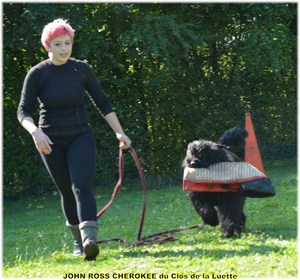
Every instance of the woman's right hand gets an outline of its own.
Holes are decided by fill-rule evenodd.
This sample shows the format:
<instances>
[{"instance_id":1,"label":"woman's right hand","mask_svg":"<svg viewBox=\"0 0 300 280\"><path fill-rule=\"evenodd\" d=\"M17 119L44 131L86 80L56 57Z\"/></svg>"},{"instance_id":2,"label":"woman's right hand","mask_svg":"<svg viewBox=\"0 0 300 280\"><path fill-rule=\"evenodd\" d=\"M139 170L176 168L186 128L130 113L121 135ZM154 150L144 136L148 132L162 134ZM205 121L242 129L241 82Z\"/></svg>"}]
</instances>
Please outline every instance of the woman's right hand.
<instances>
[{"instance_id":1,"label":"woman's right hand","mask_svg":"<svg viewBox=\"0 0 300 280\"><path fill-rule=\"evenodd\" d=\"M40 130L39 129L35 129L31 134L33 138L35 145L37 149L40 154L44 153L45 154L50 154L52 151L51 147L49 146L53 144L52 142L47 135Z\"/></svg>"}]
</instances>

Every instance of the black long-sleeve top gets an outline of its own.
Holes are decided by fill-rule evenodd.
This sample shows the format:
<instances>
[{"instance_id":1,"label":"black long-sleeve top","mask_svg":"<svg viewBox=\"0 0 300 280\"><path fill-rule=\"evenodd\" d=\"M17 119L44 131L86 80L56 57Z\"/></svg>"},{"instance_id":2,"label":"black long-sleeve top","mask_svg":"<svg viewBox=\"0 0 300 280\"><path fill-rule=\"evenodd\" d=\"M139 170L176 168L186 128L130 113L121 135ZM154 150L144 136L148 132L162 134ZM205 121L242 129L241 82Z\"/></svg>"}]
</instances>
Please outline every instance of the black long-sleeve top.
<instances>
[{"instance_id":1,"label":"black long-sleeve top","mask_svg":"<svg viewBox=\"0 0 300 280\"><path fill-rule=\"evenodd\" d=\"M76 134L81 131L91 130L89 119L84 102L85 95L87 91L94 104L104 116L114 111L110 101L107 96L103 91L98 81L94 72L88 64L82 61L70 58L65 64L59 66L55 65L48 59L31 68L24 81L21 97L17 113L18 120L21 124L25 117L32 117L35 110L36 99L40 104L39 128L47 134L52 135L69 135Z\"/></svg>"}]
</instances>

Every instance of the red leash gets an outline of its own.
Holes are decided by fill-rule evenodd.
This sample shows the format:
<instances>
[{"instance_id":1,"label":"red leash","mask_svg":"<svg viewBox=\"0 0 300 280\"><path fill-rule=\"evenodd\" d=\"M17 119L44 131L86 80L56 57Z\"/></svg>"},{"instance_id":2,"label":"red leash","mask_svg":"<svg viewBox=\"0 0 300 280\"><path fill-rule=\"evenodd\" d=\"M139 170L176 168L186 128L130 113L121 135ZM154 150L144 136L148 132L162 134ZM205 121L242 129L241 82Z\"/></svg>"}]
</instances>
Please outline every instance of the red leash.
<instances>
[{"instance_id":1,"label":"red leash","mask_svg":"<svg viewBox=\"0 0 300 280\"><path fill-rule=\"evenodd\" d=\"M132 247L140 245L147 245L155 243L158 245L166 242L179 240L168 234L171 232L178 232L190 229L199 228L203 228L204 224L181 229L176 229L162 232L146 236L141 238L141 235L144 222L146 207L146 187L145 178L139 161L134 149L130 146L129 148L133 157L139 172L143 187L144 194L144 198L142 212L140 220L140 224L137 238L138 242L134 244L130 244L124 240L119 238L102 240L96 242L99 244L105 243L111 241L118 241L122 243L127 247ZM109 207L117 195L121 186L123 174L124 174L124 161L122 148L120 146L119 153L119 179L115 187L114 192L111 199L107 205L97 214L97 220L101 217ZM152 247L147 249L145 253L149 252L155 245L152 245ZM160 238L165 238L161 240Z\"/></svg>"}]
</instances>

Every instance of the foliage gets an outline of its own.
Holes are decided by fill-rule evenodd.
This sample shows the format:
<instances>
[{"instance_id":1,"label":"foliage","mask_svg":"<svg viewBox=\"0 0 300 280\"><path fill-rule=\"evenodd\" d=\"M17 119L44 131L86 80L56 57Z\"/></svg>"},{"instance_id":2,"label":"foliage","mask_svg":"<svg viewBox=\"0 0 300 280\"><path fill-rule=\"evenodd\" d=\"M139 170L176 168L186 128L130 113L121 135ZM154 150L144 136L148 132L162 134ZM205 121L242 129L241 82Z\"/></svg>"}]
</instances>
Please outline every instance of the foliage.
<instances>
[{"instance_id":1,"label":"foliage","mask_svg":"<svg viewBox=\"0 0 300 280\"><path fill-rule=\"evenodd\" d=\"M190 276L194 273L198 275L207 274L212 280L212 274L235 275L239 278L289 278L298 276L297 245L297 159L274 161L264 167L272 181L281 182L275 186L276 196L269 198L253 199L247 198L245 206L245 214L247 218L245 234L227 239L221 238L220 226L214 227L204 226L203 228L184 231L171 234L180 240L155 246L148 255L144 253L148 246L143 246L128 248L117 242L109 242L100 245L100 254L96 262L84 262L82 257L75 257L71 255L73 247L70 233L65 225L58 195L47 195L34 198L27 198L14 202L5 202L3 212L3 277L44 278L59 278L69 273L99 273L109 273L111 277L113 273L156 273L156 280L163 273L171 278L172 273ZM149 186L147 197L147 208L142 236L176 228L187 227L202 223L181 186L159 189L155 186ZM108 210L99 220L100 229L98 235L98 240L113 238L122 238L132 244L136 242L143 199L142 192L131 188L121 188L120 192ZM112 189L106 192L100 189L95 192L99 211L111 198Z\"/></svg>"},{"instance_id":2,"label":"foliage","mask_svg":"<svg viewBox=\"0 0 300 280\"><path fill-rule=\"evenodd\" d=\"M296 49L297 21L296 4L271 3L186 3L182 4L76 3L3 3L3 55L4 171L4 196L9 197L23 193L30 194L42 193L54 187L29 136L16 120L16 112L25 75L30 68L45 59L47 55L40 42L40 36L44 25L58 17L68 18L76 33L72 56L88 62L94 69L104 90L110 98L126 133L130 136L142 162L145 172L162 176L179 173L187 144L196 138L203 138L217 141L224 131L234 126L244 126L244 113L251 113L259 143L268 156L274 157L282 147L291 147L287 156L295 156L296 136L296 78L297 68ZM87 97L86 103L97 142L97 169L95 182L109 184L115 177L118 152L115 136ZM127 155L126 168L132 178L136 176L131 157ZM279 146L274 153L273 145Z\"/></svg>"}]
</instances>

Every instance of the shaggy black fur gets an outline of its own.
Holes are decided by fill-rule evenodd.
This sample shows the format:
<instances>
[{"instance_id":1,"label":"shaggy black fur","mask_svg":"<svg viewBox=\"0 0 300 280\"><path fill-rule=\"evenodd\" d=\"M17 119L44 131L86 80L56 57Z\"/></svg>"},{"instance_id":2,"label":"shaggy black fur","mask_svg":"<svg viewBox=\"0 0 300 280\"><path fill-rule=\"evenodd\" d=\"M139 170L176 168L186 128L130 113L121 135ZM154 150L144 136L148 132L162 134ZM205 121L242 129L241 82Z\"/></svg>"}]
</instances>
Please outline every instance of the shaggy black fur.
<instances>
[{"instance_id":1,"label":"shaggy black fur","mask_svg":"<svg viewBox=\"0 0 300 280\"><path fill-rule=\"evenodd\" d=\"M216 226L221 222L221 229L224 237L231 237L235 232L239 234L242 232L245 225L246 217L243 212L245 197L239 192L197 192L189 191L188 194L191 201L196 211L202 218L205 224ZM201 140L197 140L189 143L187 151L186 157L183 163L183 167L198 168L208 168L210 165L222 162L241 162L242 160L228 149L232 148L236 148L245 143L245 139L248 135L248 133L245 129L236 127L226 131L217 143ZM219 219L215 207L217 206L219 214Z\"/></svg>"}]
</instances>

